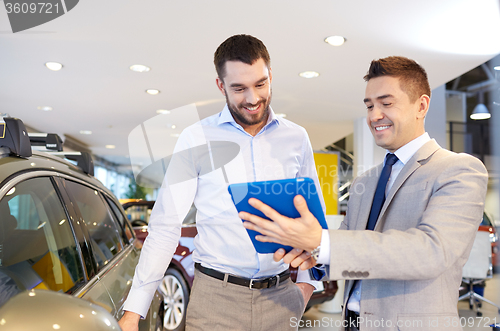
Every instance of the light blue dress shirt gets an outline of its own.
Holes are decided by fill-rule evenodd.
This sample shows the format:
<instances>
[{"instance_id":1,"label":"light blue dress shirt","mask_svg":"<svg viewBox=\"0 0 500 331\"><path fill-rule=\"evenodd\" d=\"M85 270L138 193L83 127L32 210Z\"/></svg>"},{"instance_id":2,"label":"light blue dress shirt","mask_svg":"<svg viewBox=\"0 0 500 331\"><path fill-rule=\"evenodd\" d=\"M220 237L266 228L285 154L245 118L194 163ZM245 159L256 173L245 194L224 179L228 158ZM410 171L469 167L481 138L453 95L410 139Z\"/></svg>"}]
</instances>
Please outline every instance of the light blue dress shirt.
<instances>
[{"instance_id":1,"label":"light blue dress shirt","mask_svg":"<svg viewBox=\"0 0 500 331\"><path fill-rule=\"evenodd\" d=\"M272 254L257 254L227 190L228 184L302 177L311 177L320 191L311 145L305 129L283 118L276 116L271 108L267 123L256 136L247 133L233 118L226 106L221 113L209 117L185 129L179 137L174 152L188 151L195 147L222 141L236 143L241 148L236 157L222 166L217 166L217 160L211 159L212 169L189 179L171 184L167 178L179 177L174 175L169 177L170 166L150 217L149 234L144 245L129 294L124 309L145 316L154 293L164 274L179 241L182 221L194 202L197 209L196 221L198 234L194 239L195 249L192 256L193 260L211 269L247 278L258 278L276 275L287 269L288 265L282 262L274 262ZM317 283L310 281L308 273L299 271L298 281L305 281L317 286ZM194 165L194 172L201 173ZM210 157L214 159L215 153L210 153ZM323 208L325 203L320 195Z\"/></svg>"}]
</instances>

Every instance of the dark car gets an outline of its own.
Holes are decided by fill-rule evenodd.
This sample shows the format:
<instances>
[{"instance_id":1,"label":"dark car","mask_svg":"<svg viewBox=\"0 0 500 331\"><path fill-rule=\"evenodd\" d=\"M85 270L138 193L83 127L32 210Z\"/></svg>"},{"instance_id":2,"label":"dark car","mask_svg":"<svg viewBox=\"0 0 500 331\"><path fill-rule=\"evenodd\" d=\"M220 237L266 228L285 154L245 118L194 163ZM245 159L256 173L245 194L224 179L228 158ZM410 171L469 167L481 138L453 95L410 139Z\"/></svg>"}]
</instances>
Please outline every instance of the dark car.
<instances>
[{"instance_id":1,"label":"dark car","mask_svg":"<svg viewBox=\"0 0 500 331\"><path fill-rule=\"evenodd\" d=\"M130 289L140 251L137 240L119 202L103 184L93 177L93 164L89 154L56 152L57 156L42 152L32 151L26 130L20 119L4 118L0 122L0 306L14 306L8 303L29 291L29 296L36 296L40 290L50 290L87 300L104 308L115 318L119 319L123 313L123 304ZM156 323L158 315L162 313L161 297L157 292L146 317L140 324L140 330L157 330L161 325ZM75 318L82 318L86 313L76 304L73 310ZM9 323L4 316L3 323L8 327ZM72 160L75 164L65 161L62 157ZM25 309L23 314L31 314ZM52 301L43 301L48 305Z\"/></svg>"},{"instance_id":2,"label":"dark car","mask_svg":"<svg viewBox=\"0 0 500 331\"><path fill-rule=\"evenodd\" d=\"M196 225L196 209L193 205L184 220L181 232L180 242L159 288L164 297L165 314L164 315L164 328L167 330L184 330L186 309L194 276L194 263L191 257L194 247L194 238L197 234ZM122 199L121 202L126 214L132 225L137 237L144 241L147 236L147 226L152 209L154 205L154 201L149 201L137 199ZM323 281L323 287L314 292L308 304L306 310L313 306L332 299L337 291L337 281ZM297 269L291 268L291 278L295 281L297 273Z\"/></svg>"}]
</instances>

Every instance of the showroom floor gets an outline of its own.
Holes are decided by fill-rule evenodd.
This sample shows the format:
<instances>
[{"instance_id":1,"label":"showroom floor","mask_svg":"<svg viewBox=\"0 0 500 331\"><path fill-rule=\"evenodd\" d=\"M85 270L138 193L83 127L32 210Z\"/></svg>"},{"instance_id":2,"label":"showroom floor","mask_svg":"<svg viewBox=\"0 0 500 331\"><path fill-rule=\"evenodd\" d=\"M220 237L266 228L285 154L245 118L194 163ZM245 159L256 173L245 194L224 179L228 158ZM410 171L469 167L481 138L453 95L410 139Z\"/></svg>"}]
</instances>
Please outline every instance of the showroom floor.
<instances>
[{"instance_id":1,"label":"showroom floor","mask_svg":"<svg viewBox=\"0 0 500 331\"><path fill-rule=\"evenodd\" d=\"M468 301L463 300L458 305L459 313L464 331L483 330L491 330L491 327L487 326L494 323L500 323L500 317L497 308L487 303L483 303L481 310L484 316L478 318L475 313L469 309ZM307 331L322 330L336 330L336 325L339 325L340 321L340 314L333 314L320 312L316 306L305 313L300 325L305 327L299 327L299 330ZM496 273L492 279L488 280L485 289L485 297L490 300L500 305L500 274Z\"/></svg>"}]
</instances>

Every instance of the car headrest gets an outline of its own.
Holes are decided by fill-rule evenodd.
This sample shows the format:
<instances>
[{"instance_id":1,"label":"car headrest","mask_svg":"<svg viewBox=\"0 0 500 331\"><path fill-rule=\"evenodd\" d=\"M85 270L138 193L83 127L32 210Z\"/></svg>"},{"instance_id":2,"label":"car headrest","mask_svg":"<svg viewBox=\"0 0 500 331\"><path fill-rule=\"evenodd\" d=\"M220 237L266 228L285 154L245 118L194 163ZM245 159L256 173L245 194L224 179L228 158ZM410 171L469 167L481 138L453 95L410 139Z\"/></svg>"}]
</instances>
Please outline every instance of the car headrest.
<instances>
[{"instance_id":1,"label":"car headrest","mask_svg":"<svg viewBox=\"0 0 500 331\"><path fill-rule=\"evenodd\" d=\"M20 119L8 117L4 117L3 120L5 122L0 122L0 147L4 147L9 149L11 153L23 157L30 157L32 154L31 146L27 131L23 123Z\"/></svg>"}]
</instances>

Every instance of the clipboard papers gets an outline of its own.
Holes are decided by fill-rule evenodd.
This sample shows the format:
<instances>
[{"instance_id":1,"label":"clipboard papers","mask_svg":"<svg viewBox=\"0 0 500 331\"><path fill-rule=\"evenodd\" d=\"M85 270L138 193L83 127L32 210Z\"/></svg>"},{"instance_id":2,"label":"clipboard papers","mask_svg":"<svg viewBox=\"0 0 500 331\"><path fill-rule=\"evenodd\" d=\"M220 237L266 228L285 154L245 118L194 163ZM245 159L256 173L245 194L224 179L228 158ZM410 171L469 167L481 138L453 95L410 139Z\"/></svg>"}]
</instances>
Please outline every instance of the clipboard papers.
<instances>
[{"instance_id":1,"label":"clipboard papers","mask_svg":"<svg viewBox=\"0 0 500 331\"><path fill-rule=\"evenodd\" d=\"M227 187L238 212L244 211L264 218L269 219L261 212L249 205L248 200L253 197L268 205L284 216L292 218L297 218L301 216L293 204L293 199L296 195L300 195L304 197L311 212L318 220L323 229L328 229L325 217L314 181L309 178L295 178L290 179L232 184ZM273 253L280 248L284 248L288 253L293 247L274 243L266 243L256 240L255 236L261 234L255 231L246 229L257 252L263 254Z\"/></svg>"}]
</instances>

